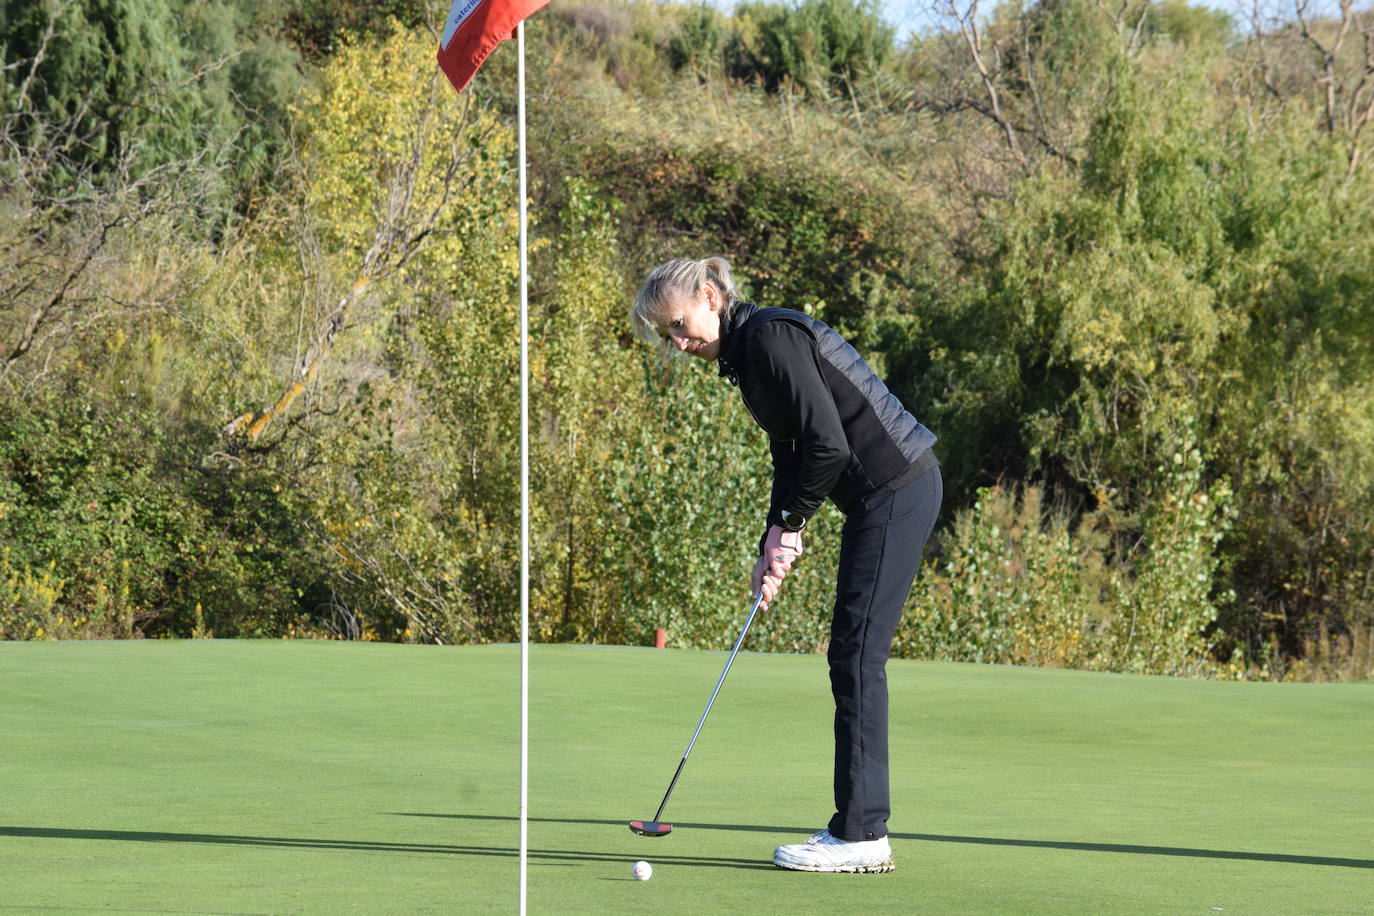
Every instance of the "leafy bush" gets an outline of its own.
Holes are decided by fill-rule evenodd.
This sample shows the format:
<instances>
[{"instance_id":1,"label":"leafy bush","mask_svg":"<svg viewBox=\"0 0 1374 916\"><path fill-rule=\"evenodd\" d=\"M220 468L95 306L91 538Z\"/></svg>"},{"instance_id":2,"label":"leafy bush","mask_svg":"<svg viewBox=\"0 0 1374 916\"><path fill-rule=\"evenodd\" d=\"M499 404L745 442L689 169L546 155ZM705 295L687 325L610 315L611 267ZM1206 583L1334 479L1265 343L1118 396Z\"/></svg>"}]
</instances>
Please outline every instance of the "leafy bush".
<instances>
[{"instance_id":1,"label":"leafy bush","mask_svg":"<svg viewBox=\"0 0 1374 916\"><path fill-rule=\"evenodd\" d=\"M666 53L669 62L675 71L686 70L704 77L720 76L725 65L725 51L731 35L729 21L723 13L705 2L687 8L680 14L676 29L666 43Z\"/></svg>"},{"instance_id":2,"label":"leafy bush","mask_svg":"<svg viewBox=\"0 0 1374 916\"><path fill-rule=\"evenodd\" d=\"M64 3L6 2L0 6L5 67L0 83L0 107L6 140L46 160L47 189L58 189L89 173L98 180L145 177L153 170L176 163L199 163L221 183L200 193L220 205L245 202L257 183L268 179L269 165L283 144L286 108L299 85L299 55L276 35L275 25L245 3L190 3L181 0L117 3L82 0Z\"/></svg>"},{"instance_id":3,"label":"leafy bush","mask_svg":"<svg viewBox=\"0 0 1374 916\"><path fill-rule=\"evenodd\" d=\"M1225 47L1236 40L1236 23L1234 17L1225 11L1187 3L1186 0L1161 0L1150 4L1146 16L1146 28L1150 31L1161 35L1174 42L1186 44L1209 44L1219 48Z\"/></svg>"},{"instance_id":4,"label":"leafy bush","mask_svg":"<svg viewBox=\"0 0 1374 916\"><path fill-rule=\"evenodd\" d=\"M741 80L759 80L771 91L789 84L822 96L837 92L848 98L860 82L887 62L893 51L894 30L881 17L878 6L870 0L802 0L798 4L746 2L738 5L733 19L734 33L726 51L731 75Z\"/></svg>"},{"instance_id":5,"label":"leafy bush","mask_svg":"<svg viewBox=\"0 0 1374 916\"><path fill-rule=\"evenodd\" d=\"M1088 668L1158 674L1225 674L1225 670L1209 660L1218 608L1234 596L1214 593L1220 557L1217 549L1231 518L1229 489L1224 482L1203 486L1201 453L1193 449L1177 452L1155 478L1159 491L1136 523L1128 524L1106 508L1071 523L1067 512L1046 513L1039 489L1027 488L1019 496L1005 487L984 488L973 508L957 513L942 543L941 560L931 564L919 580L893 648L896 654L958 661Z\"/></svg>"},{"instance_id":6,"label":"leafy bush","mask_svg":"<svg viewBox=\"0 0 1374 916\"><path fill-rule=\"evenodd\" d=\"M1207 488L1203 481L1203 461L1200 451L1185 444L1155 476L1159 491L1148 503L1140 521L1140 541L1124 556L1128 567L1112 576L1116 611L1108 629L1106 651L1112 670L1179 675L1208 671L1210 641L1220 607L1235 599L1229 592L1216 593L1220 560L1217 549L1229 526L1232 514L1229 484L1222 480Z\"/></svg>"},{"instance_id":7,"label":"leafy bush","mask_svg":"<svg viewBox=\"0 0 1374 916\"><path fill-rule=\"evenodd\" d=\"M1090 521L1075 532L1064 513L1046 514L1040 489L1029 487L1019 496L1005 487L982 488L973 508L957 513L940 546L942 556L921 573L894 643L894 655L974 662L1079 667L1099 660L1101 625L1109 612L1104 592L1106 573L1102 554L1091 549Z\"/></svg>"},{"instance_id":8,"label":"leafy bush","mask_svg":"<svg viewBox=\"0 0 1374 916\"><path fill-rule=\"evenodd\" d=\"M177 435L137 403L67 397L2 407L0 427L0 508L5 520L6 636L74 636L109 638L189 632L196 614L223 633L271 632L273 620L290 613L310 577L309 551L303 549L277 484L252 473L231 481L194 467L194 442Z\"/></svg>"},{"instance_id":9,"label":"leafy bush","mask_svg":"<svg viewBox=\"0 0 1374 916\"><path fill-rule=\"evenodd\" d=\"M47 567L36 571L25 565L16 564L12 559L12 545L6 544L0 551L0 639L15 640L54 638L79 638L89 635L84 616L69 621L63 612L62 602L63 582L56 575L56 561L50 561ZM7 516L10 508L7 504L0 520Z\"/></svg>"},{"instance_id":10,"label":"leafy bush","mask_svg":"<svg viewBox=\"0 0 1374 916\"><path fill-rule=\"evenodd\" d=\"M629 141L599 152L587 166L606 192L624 203L627 224L651 229L624 239L637 264L653 264L682 252L681 236L688 236L693 252L729 252L747 271L748 294L761 304L784 306L813 313L865 345L879 318L913 307L906 290L930 254L911 246L932 231L921 224L919 208L801 157L791 150L743 157L721 147L681 148Z\"/></svg>"},{"instance_id":11,"label":"leafy bush","mask_svg":"<svg viewBox=\"0 0 1374 916\"><path fill-rule=\"evenodd\" d=\"M423 0L290 0L286 7L282 25L285 36L310 59L318 60L335 53L347 39L382 40L394 30L396 23L410 29L422 28L429 20L430 5Z\"/></svg>"}]
</instances>

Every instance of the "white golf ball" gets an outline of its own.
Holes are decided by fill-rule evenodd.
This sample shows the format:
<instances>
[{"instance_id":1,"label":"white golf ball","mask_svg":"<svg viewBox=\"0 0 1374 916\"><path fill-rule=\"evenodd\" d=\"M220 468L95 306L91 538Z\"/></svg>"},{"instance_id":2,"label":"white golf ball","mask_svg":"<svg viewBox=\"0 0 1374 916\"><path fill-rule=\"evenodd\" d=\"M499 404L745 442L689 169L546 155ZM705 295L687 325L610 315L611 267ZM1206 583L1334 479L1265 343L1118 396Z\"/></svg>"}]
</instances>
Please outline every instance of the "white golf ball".
<instances>
[{"instance_id":1,"label":"white golf ball","mask_svg":"<svg viewBox=\"0 0 1374 916\"><path fill-rule=\"evenodd\" d=\"M634 863L632 867L632 874L637 880L646 881L651 878L653 871L652 866L646 861L641 860Z\"/></svg>"}]
</instances>

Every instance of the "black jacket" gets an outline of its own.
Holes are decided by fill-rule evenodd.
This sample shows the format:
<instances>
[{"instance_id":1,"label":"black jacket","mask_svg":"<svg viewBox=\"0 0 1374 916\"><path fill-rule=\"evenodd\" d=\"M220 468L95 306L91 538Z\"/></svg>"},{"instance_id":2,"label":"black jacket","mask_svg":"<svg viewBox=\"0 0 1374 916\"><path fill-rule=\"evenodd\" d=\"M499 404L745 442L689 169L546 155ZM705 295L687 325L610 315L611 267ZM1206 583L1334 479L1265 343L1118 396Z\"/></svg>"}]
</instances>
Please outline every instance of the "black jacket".
<instances>
[{"instance_id":1,"label":"black jacket","mask_svg":"<svg viewBox=\"0 0 1374 916\"><path fill-rule=\"evenodd\" d=\"M729 320L723 321L718 371L739 389L755 421L769 435L775 476L767 524L780 524L783 509L809 519L827 496L844 512L858 498L878 488L904 483L935 462L930 450L937 437L905 409L857 352L826 324L799 311L737 303Z\"/></svg>"}]
</instances>

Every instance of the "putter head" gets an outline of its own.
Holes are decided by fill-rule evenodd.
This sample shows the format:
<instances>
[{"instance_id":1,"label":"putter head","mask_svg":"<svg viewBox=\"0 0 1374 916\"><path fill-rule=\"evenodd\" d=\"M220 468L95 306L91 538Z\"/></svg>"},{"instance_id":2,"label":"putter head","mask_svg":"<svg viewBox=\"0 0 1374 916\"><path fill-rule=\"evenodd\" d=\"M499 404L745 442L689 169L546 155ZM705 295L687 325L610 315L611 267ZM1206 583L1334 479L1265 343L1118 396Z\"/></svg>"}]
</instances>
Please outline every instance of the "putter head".
<instances>
[{"instance_id":1,"label":"putter head","mask_svg":"<svg viewBox=\"0 0 1374 916\"><path fill-rule=\"evenodd\" d=\"M644 836L661 837L669 834L673 829L671 824L651 821L649 822L634 820L629 822L629 828L633 833Z\"/></svg>"}]
</instances>

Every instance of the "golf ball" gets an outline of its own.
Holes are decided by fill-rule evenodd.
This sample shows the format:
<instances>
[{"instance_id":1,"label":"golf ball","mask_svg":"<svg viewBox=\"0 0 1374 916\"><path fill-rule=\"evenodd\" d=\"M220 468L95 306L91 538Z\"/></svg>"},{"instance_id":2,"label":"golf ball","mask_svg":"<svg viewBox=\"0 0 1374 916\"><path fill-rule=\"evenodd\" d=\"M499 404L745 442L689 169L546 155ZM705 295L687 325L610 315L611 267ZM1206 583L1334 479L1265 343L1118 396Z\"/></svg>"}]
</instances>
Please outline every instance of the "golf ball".
<instances>
[{"instance_id":1,"label":"golf ball","mask_svg":"<svg viewBox=\"0 0 1374 916\"><path fill-rule=\"evenodd\" d=\"M651 878L653 871L652 866L646 861L641 860L634 863L632 867L632 874L637 880L646 881Z\"/></svg>"}]
</instances>

